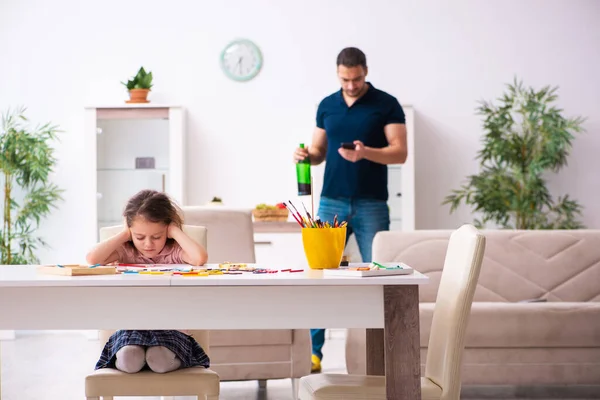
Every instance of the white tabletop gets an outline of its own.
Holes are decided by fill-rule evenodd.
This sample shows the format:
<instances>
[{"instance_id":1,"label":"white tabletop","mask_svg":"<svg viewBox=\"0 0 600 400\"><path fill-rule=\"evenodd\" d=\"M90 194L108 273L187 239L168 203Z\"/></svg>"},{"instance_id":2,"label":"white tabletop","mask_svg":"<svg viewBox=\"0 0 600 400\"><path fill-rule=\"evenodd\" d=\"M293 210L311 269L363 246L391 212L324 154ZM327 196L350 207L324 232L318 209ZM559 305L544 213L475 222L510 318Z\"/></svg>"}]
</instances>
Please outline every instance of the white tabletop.
<instances>
[{"instance_id":1,"label":"white tabletop","mask_svg":"<svg viewBox=\"0 0 600 400\"><path fill-rule=\"evenodd\" d=\"M428 283L429 278L425 275L415 271L413 274L381 277L364 277L324 276L323 270L316 270L308 269L301 272L281 272L269 274L255 274L245 272L239 275L214 275L205 277L185 276L173 276L171 286L344 286L397 285L418 285Z\"/></svg>"},{"instance_id":2,"label":"white tabletop","mask_svg":"<svg viewBox=\"0 0 600 400\"><path fill-rule=\"evenodd\" d=\"M0 265L0 287L26 287L42 286L51 287L82 286L80 287L91 286L95 287L108 286L170 286L171 277L167 275L125 275L121 274L109 275L81 276L65 276L44 274L37 271L38 265Z\"/></svg>"},{"instance_id":3,"label":"white tabletop","mask_svg":"<svg viewBox=\"0 0 600 400\"><path fill-rule=\"evenodd\" d=\"M371 286L394 285L419 285L429 283L429 277L416 271L409 275L404 275L380 277L355 277L323 276L322 270L312 270L308 269L302 272L281 272L266 274L254 274L250 272L244 272L238 275L213 275L207 276L153 275L125 274L90 276L58 276L39 273L35 265L16 266L12 265L0 265L0 287L45 286L49 287L78 286L84 287L89 286L97 287L102 286L262 286ZM268 266L253 264L247 265L262 268L268 268ZM217 267L208 263L207 267Z\"/></svg>"}]
</instances>

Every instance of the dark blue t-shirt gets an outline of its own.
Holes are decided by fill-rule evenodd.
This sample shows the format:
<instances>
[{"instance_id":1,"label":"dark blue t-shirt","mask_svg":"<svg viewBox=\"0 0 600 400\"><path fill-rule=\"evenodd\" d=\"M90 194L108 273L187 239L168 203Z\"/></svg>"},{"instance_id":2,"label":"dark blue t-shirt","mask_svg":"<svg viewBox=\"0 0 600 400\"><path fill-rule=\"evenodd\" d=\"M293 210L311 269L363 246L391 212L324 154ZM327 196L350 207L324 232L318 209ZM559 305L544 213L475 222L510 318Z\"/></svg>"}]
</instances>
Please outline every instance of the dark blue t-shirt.
<instances>
[{"instance_id":1,"label":"dark blue t-shirt","mask_svg":"<svg viewBox=\"0 0 600 400\"><path fill-rule=\"evenodd\" d=\"M380 164L363 159L355 163L343 159L338 152L342 142L362 141L366 147L382 148L388 145L384 132L384 127L391 123L405 124L405 114L397 99L389 94L373 87L369 82L369 90L350 107L346 104L341 90L330 95L321 101L318 108L316 120L316 126L326 131L328 146L326 154L326 162L323 188L321 196L333 198L364 198L384 200L388 199L387 165Z\"/></svg>"}]
</instances>

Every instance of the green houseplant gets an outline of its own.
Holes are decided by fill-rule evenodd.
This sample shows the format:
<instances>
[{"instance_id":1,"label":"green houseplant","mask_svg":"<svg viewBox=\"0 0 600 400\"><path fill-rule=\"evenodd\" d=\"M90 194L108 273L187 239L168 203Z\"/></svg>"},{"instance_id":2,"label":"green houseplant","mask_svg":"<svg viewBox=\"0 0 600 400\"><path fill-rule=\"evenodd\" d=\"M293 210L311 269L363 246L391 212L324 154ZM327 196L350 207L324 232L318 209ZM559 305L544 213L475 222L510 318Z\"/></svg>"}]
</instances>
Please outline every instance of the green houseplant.
<instances>
[{"instance_id":1,"label":"green houseplant","mask_svg":"<svg viewBox=\"0 0 600 400\"><path fill-rule=\"evenodd\" d=\"M576 229L584 227L578 218L583 208L567 195L553 199L546 185L545 174L558 171L567 164L567 159L575 133L583 132L582 125L584 118L580 117L568 118L562 115L562 111L553 104L557 99L557 87L546 86L539 90L524 87L516 78L513 83L507 85L507 90L499 100L497 105L487 101L481 101L477 109L478 114L483 116L483 147L478 154L480 172L467 178L465 183L445 198L442 204L450 204L451 214L463 202L481 215L481 219L475 219L474 224L481 228L491 221L499 228L516 229Z\"/></svg>"},{"instance_id":2,"label":"green houseplant","mask_svg":"<svg viewBox=\"0 0 600 400\"><path fill-rule=\"evenodd\" d=\"M153 85L153 77L152 72L146 72L144 68L142 67L138 70L137 74L126 82L120 82L125 86L129 92L130 96L130 100L125 101L128 103L148 103L147 96Z\"/></svg>"},{"instance_id":3,"label":"green houseplant","mask_svg":"<svg viewBox=\"0 0 600 400\"><path fill-rule=\"evenodd\" d=\"M36 237L36 230L39 226L42 218L46 217L61 199L62 190L48 180L56 162L51 144L59 131L56 126L48 124L31 129L26 123L25 107L3 113L0 130L0 167L3 186L3 201L2 205L3 223L0 233L1 264L37 264L39 260L35 253L39 246L48 246L41 237Z\"/></svg>"}]
</instances>

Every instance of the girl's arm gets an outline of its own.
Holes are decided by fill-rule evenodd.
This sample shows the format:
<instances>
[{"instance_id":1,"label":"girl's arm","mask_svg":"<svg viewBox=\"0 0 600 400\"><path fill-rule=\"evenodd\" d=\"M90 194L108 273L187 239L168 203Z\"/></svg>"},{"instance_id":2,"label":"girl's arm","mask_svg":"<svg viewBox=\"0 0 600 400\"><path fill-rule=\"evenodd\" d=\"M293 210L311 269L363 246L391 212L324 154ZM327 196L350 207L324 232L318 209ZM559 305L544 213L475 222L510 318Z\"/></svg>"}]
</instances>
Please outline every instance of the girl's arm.
<instances>
[{"instance_id":1,"label":"girl's arm","mask_svg":"<svg viewBox=\"0 0 600 400\"><path fill-rule=\"evenodd\" d=\"M126 224L125 227L122 231L110 238L97 244L86 256L86 261L90 264L107 264L118 261L118 254L116 250L129 240L131 240L131 234L129 229Z\"/></svg>"},{"instance_id":2,"label":"girl's arm","mask_svg":"<svg viewBox=\"0 0 600 400\"><path fill-rule=\"evenodd\" d=\"M208 259L208 255L206 249L195 241L182 231L182 229L173 224L171 224L168 229L168 237L173 239L182 247L182 258L185 263L195 266L204 265Z\"/></svg>"}]
</instances>

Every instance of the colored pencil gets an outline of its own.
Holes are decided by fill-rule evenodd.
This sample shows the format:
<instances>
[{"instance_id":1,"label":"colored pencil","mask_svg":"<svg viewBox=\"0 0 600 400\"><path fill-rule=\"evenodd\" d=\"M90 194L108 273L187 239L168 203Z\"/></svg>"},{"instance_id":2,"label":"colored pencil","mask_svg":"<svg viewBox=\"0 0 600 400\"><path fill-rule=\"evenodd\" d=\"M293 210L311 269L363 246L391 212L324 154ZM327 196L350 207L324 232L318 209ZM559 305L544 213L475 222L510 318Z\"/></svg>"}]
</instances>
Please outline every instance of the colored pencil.
<instances>
[{"instance_id":1,"label":"colored pencil","mask_svg":"<svg viewBox=\"0 0 600 400\"><path fill-rule=\"evenodd\" d=\"M312 226L315 227L316 224L315 221L311 215L307 210L304 204L302 202L302 205L306 214L307 214L308 219Z\"/></svg>"},{"instance_id":2,"label":"colored pencil","mask_svg":"<svg viewBox=\"0 0 600 400\"><path fill-rule=\"evenodd\" d=\"M304 228L339 228L343 227L347 225L347 221L339 221L337 213L334 217L333 222L326 221L322 221L319 216L314 216L307 209L303 202L301 202L305 215L302 215L291 201L292 200L288 200L289 206L284 201L284 205L292 215L297 222Z\"/></svg>"}]
</instances>

